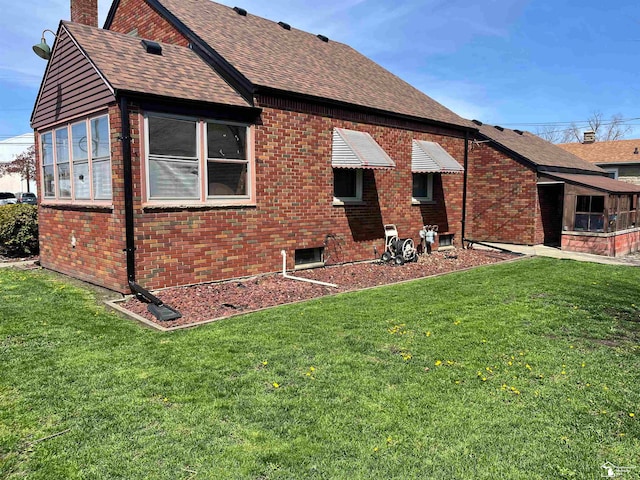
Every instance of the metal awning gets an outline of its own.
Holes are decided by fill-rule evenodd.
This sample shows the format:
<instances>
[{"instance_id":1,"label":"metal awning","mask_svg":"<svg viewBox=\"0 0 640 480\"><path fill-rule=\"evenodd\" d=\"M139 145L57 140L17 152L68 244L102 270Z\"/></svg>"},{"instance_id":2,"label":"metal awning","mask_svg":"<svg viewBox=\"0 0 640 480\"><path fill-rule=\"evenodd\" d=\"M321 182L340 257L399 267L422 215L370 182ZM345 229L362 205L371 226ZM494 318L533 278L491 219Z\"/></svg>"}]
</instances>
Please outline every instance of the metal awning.
<instances>
[{"instance_id":1,"label":"metal awning","mask_svg":"<svg viewBox=\"0 0 640 480\"><path fill-rule=\"evenodd\" d=\"M427 141L413 140L412 145L412 173L460 173L464 172L464 168L437 143Z\"/></svg>"},{"instance_id":2,"label":"metal awning","mask_svg":"<svg viewBox=\"0 0 640 480\"><path fill-rule=\"evenodd\" d=\"M395 168L395 163L375 140L367 132L361 132L339 128L334 128L333 135L332 164L333 168L358 168L381 169Z\"/></svg>"}]
</instances>

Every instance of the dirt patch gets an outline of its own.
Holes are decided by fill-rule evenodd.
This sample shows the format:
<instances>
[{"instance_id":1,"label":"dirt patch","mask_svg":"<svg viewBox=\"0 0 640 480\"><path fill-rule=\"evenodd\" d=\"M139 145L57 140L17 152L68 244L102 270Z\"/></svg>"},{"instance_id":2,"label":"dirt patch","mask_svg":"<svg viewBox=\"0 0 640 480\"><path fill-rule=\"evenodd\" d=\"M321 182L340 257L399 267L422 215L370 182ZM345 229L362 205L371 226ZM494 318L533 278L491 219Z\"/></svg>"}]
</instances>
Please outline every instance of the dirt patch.
<instances>
[{"instance_id":1,"label":"dirt patch","mask_svg":"<svg viewBox=\"0 0 640 480\"><path fill-rule=\"evenodd\" d=\"M168 305L180 311L183 316L178 320L161 322L148 312L146 304L133 298L121 303L120 306L166 328L189 325L273 306L285 304L342 292L351 291L436 275L514 259L517 255L487 251L458 249L421 256L417 262L399 266L378 262L341 265L295 272L296 277L311 279L338 285L336 288L288 279L276 274L253 277L248 279L167 289L156 292L156 296Z\"/></svg>"}]
</instances>

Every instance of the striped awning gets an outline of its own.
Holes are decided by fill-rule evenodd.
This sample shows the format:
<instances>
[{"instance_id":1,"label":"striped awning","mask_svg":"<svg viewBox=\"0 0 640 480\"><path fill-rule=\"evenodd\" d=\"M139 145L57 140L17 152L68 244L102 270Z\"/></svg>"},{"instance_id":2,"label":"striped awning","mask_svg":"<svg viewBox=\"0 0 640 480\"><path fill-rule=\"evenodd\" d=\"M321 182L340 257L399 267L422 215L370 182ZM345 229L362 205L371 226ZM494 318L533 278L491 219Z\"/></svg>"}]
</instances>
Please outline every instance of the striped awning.
<instances>
[{"instance_id":1,"label":"striped awning","mask_svg":"<svg viewBox=\"0 0 640 480\"><path fill-rule=\"evenodd\" d=\"M395 168L395 163L372 137L368 133L338 128L334 128L333 135L332 164L333 168L359 168L380 169Z\"/></svg>"},{"instance_id":2,"label":"striped awning","mask_svg":"<svg viewBox=\"0 0 640 480\"><path fill-rule=\"evenodd\" d=\"M460 173L464 172L464 168L436 142L413 140L412 145L412 173Z\"/></svg>"}]
</instances>

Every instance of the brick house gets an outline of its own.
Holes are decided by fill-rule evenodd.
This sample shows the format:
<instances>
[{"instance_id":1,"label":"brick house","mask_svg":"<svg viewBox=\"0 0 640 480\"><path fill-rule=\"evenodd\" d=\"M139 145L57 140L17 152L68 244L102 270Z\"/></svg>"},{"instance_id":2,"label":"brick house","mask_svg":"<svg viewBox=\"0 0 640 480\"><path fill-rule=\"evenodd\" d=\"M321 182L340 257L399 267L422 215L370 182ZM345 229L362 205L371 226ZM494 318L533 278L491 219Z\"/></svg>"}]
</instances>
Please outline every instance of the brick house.
<instances>
[{"instance_id":1,"label":"brick house","mask_svg":"<svg viewBox=\"0 0 640 480\"><path fill-rule=\"evenodd\" d=\"M465 239L470 240L534 245L541 244L559 246L563 249L617 257L640 249L640 232L637 206L640 187L609 178L604 170L531 133L483 124L474 120L480 131L470 146L468 155Z\"/></svg>"},{"instance_id":2,"label":"brick house","mask_svg":"<svg viewBox=\"0 0 640 480\"><path fill-rule=\"evenodd\" d=\"M610 177L622 181L635 184L640 186L640 139L630 139L632 140L598 141L585 140L583 143L576 143L558 144L559 147L587 161L600 167L608 173Z\"/></svg>"},{"instance_id":3,"label":"brick house","mask_svg":"<svg viewBox=\"0 0 640 480\"><path fill-rule=\"evenodd\" d=\"M384 251L384 224L395 223L401 236L417 238L424 224L438 224L442 240L462 244L463 173L469 139L477 128L346 45L207 0L115 0L103 29L98 29L96 0L72 0L72 22L61 22L32 116L39 160L41 264L45 267L127 294L133 282L149 289L214 281L276 271L282 266L281 249L288 253L288 267L373 259Z\"/></svg>"}]
</instances>

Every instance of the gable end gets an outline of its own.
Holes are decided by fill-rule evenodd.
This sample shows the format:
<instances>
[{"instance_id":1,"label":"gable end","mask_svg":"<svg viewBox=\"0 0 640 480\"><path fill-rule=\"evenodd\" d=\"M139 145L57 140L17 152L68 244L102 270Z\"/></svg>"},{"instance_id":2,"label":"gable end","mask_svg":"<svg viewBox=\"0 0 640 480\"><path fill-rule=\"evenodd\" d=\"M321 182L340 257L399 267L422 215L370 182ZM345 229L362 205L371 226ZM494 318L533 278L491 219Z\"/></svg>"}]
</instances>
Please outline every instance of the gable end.
<instances>
[{"instance_id":1,"label":"gable end","mask_svg":"<svg viewBox=\"0 0 640 480\"><path fill-rule=\"evenodd\" d=\"M31 120L32 128L38 129L97 110L115 101L115 97L112 90L74 41L65 28L61 27L59 31L53 55L47 68L34 108Z\"/></svg>"}]
</instances>

